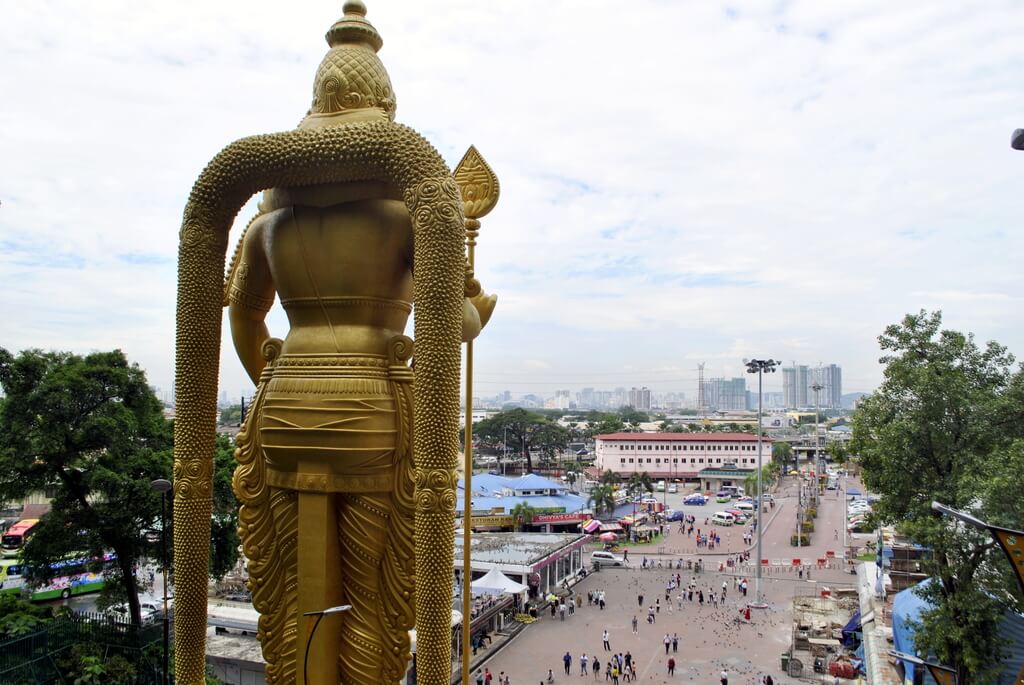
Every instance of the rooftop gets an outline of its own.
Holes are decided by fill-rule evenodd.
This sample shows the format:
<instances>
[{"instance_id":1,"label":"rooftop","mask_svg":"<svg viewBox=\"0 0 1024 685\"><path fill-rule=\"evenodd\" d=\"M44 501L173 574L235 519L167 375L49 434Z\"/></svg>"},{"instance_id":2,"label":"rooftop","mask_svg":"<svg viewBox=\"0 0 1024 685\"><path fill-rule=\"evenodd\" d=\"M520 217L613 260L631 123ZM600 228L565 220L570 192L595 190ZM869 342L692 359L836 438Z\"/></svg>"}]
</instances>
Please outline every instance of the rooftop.
<instances>
[{"instance_id":1,"label":"rooftop","mask_svg":"<svg viewBox=\"0 0 1024 685\"><path fill-rule=\"evenodd\" d=\"M598 435L594 439L606 440L689 442L757 442L757 436L749 433L673 433L669 432L651 433L640 433L621 432L617 433ZM762 441L768 443L773 442L770 438L762 437Z\"/></svg>"},{"instance_id":2,"label":"rooftop","mask_svg":"<svg viewBox=\"0 0 1024 685\"><path fill-rule=\"evenodd\" d=\"M471 540L471 559L476 562L529 566L586 536L580 534L534 533L473 533ZM454 559L457 564L462 562L463 547L461 535L456 535L455 542Z\"/></svg>"}]
</instances>

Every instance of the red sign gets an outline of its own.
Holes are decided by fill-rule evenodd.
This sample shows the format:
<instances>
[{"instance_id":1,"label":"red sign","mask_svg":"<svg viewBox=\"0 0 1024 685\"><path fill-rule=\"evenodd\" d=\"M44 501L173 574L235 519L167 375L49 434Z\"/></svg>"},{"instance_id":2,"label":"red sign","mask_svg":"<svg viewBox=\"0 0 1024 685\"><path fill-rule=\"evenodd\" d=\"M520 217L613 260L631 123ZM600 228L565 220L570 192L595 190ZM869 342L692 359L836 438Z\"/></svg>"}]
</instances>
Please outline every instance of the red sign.
<instances>
[{"instance_id":1,"label":"red sign","mask_svg":"<svg viewBox=\"0 0 1024 685\"><path fill-rule=\"evenodd\" d=\"M589 520L591 515L583 513L559 513L555 514L543 514L532 516L532 523L536 524L545 523L557 523Z\"/></svg>"}]
</instances>

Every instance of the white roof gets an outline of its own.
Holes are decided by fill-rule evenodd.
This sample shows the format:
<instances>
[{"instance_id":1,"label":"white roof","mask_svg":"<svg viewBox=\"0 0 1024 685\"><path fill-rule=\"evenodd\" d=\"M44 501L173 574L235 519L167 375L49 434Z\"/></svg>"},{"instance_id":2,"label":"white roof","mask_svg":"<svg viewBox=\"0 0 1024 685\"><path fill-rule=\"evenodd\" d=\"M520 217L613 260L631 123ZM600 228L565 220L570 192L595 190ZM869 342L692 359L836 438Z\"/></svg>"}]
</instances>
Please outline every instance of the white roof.
<instances>
[{"instance_id":1,"label":"white roof","mask_svg":"<svg viewBox=\"0 0 1024 685\"><path fill-rule=\"evenodd\" d=\"M471 588L474 593L483 594L516 594L528 590L527 586L521 584L509 578L503 573L496 568L492 568L488 573L479 579L471 583Z\"/></svg>"}]
</instances>

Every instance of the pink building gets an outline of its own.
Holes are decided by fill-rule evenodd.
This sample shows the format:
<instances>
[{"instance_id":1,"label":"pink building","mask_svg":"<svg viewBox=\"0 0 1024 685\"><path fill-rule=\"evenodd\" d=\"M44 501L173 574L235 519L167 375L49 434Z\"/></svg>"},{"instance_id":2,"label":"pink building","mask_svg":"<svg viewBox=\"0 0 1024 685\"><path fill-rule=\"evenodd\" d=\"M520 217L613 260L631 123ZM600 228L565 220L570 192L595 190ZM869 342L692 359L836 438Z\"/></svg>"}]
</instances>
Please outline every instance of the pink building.
<instances>
[{"instance_id":1,"label":"pink building","mask_svg":"<svg viewBox=\"0 0 1024 685\"><path fill-rule=\"evenodd\" d=\"M745 433L622 433L595 435L595 467L601 472L610 470L627 479L633 474L646 471L654 480L699 480L703 471L755 471L757 467L757 436ZM771 459L772 440L762 437L762 464L768 464Z\"/></svg>"}]
</instances>

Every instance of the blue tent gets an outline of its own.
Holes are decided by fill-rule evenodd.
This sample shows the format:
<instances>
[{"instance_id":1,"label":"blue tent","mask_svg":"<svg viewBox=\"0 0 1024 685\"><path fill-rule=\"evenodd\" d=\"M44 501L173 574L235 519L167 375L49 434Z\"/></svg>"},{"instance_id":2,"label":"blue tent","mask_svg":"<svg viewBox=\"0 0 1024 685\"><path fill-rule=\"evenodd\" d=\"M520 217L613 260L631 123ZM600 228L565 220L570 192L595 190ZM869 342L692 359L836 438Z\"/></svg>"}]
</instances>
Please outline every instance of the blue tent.
<instances>
[{"instance_id":1,"label":"blue tent","mask_svg":"<svg viewBox=\"0 0 1024 685\"><path fill-rule=\"evenodd\" d=\"M911 624L919 619L920 613L930 605L914 592L914 588L909 588L895 594L892 610L892 620L894 648L898 651L914 654L918 654L913 642L913 628ZM1013 685L1024 663L1024 616L1012 613L1006 613L1000 625L1000 635L1009 643L1004 646L1005 657L1001 668L994 685ZM912 682L914 673L914 665L904 662L905 682ZM934 679L925 671L923 683L935 685ZM921 584L934 582L931 578Z\"/></svg>"}]
</instances>

